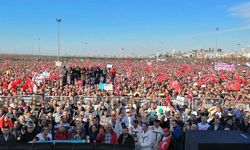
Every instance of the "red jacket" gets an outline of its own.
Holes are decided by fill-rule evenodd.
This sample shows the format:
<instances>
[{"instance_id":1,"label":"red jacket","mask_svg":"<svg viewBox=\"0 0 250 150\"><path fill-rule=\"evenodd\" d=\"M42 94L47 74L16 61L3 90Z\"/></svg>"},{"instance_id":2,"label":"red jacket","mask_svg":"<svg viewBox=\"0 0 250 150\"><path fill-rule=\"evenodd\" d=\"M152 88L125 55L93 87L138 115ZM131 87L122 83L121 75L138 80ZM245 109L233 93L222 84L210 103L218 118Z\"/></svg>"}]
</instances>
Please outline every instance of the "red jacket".
<instances>
[{"instance_id":1,"label":"red jacket","mask_svg":"<svg viewBox=\"0 0 250 150\"><path fill-rule=\"evenodd\" d=\"M104 143L105 133L104 132L100 132L97 136L96 140L101 143ZM111 136L111 144L118 144L118 139L116 134L113 130Z\"/></svg>"},{"instance_id":2,"label":"red jacket","mask_svg":"<svg viewBox=\"0 0 250 150\"><path fill-rule=\"evenodd\" d=\"M7 116L4 116L0 118L0 128L4 128L5 126L12 127L13 127L13 121L12 123L11 119L5 117Z\"/></svg>"},{"instance_id":3,"label":"red jacket","mask_svg":"<svg viewBox=\"0 0 250 150\"><path fill-rule=\"evenodd\" d=\"M70 137L69 133L63 133L57 132L55 135L54 139L57 140L69 140L70 138Z\"/></svg>"}]
</instances>

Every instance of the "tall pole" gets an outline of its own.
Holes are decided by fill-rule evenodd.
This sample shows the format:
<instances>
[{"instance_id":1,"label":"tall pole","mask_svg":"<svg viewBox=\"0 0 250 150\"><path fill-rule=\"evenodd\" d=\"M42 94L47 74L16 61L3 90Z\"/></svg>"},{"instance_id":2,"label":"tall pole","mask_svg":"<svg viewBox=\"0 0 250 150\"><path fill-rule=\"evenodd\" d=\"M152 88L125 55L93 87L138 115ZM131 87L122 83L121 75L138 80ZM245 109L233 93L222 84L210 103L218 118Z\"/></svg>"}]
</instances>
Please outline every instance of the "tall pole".
<instances>
[{"instance_id":1,"label":"tall pole","mask_svg":"<svg viewBox=\"0 0 250 150\"><path fill-rule=\"evenodd\" d=\"M57 18L59 19L56 19L56 20L58 24L58 42L57 55L57 61L60 61L59 57L60 53L59 54L60 50L60 25L61 19Z\"/></svg>"},{"instance_id":2,"label":"tall pole","mask_svg":"<svg viewBox=\"0 0 250 150\"><path fill-rule=\"evenodd\" d=\"M219 28L217 26L216 31L216 52L218 48L218 34Z\"/></svg>"},{"instance_id":3,"label":"tall pole","mask_svg":"<svg viewBox=\"0 0 250 150\"><path fill-rule=\"evenodd\" d=\"M85 54L86 52L85 56L87 59L87 44L89 43L85 42Z\"/></svg>"},{"instance_id":4,"label":"tall pole","mask_svg":"<svg viewBox=\"0 0 250 150\"><path fill-rule=\"evenodd\" d=\"M84 53L85 47L84 49L85 45L85 42L83 45L82 58L84 58Z\"/></svg>"},{"instance_id":5,"label":"tall pole","mask_svg":"<svg viewBox=\"0 0 250 150\"><path fill-rule=\"evenodd\" d=\"M38 55L40 59L40 37L38 40Z\"/></svg>"}]
</instances>

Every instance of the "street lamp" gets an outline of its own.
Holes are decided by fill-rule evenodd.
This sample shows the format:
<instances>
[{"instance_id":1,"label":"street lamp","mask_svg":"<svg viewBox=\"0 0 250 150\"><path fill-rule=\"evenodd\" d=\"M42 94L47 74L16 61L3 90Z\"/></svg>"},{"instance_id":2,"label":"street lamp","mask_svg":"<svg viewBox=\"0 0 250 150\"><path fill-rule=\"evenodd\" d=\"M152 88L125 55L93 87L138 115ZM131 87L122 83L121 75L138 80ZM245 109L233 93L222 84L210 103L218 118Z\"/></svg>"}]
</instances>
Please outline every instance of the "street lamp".
<instances>
[{"instance_id":1,"label":"street lamp","mask_svg":"<svg viewBox=\"0 0 250 150\"><path fill-rule=\"evenodd\" d=\"M219 28L217 26L216 31L216 52L218 48L218 34Z\"/></svg>"},{"instance_id":2,"label":"street lamp","mask_svg":"<svg viewBox=\"0 0 250 150\"><path fill-rule=\"evenodd\" d=\"M87 57L87 48L88 42L85 42L85 54L86 52L85 57Z\"/></svg>"},{"instance_id":3,"label":"street lamp","mask_svg":"<svg viewBox=\"0 0 250 150\"><path fill-rule=\"evenodd\" d=\"M38 38L38 55L40 59L40 38Z\"/></svg>"},{"instance_id":4,"label":"street lamp","mask_svg":"<svg viewBox=\"0 0 250 150\"><path fill-rule=\"evenodd\" d=\"M59 57L60 45L60 25L61 19L57 18L56 20L58 24L58 43L57 56L57 61L59 61Z\"/></svg>"}]
</instances>

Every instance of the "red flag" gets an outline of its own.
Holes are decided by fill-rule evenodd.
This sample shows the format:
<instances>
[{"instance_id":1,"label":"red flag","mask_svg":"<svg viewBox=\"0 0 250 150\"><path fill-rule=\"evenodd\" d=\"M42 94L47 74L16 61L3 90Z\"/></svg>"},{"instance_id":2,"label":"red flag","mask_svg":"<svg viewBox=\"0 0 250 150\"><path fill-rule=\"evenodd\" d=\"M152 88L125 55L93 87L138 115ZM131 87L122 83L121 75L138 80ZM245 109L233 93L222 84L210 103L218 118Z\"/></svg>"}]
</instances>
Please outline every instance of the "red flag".
<instances>
[{"instance_id":1,"label":"red flag","mask_svg":"<svg viewBox=\"0 0 250 150\"><path fill-rule=\"evenodd\" d=\"M193 94L189 88L187 92L189 98L192 99L193 98Z\"/></svg>"},{"instance_id":2,"label":"red flag","mask_svg":"<svg viewBox=\"0 0 250 150\"><path fill-rule=\"evenodd\" d=\"M218 81L217 80L215 76L213 75L215 74L210 74L209 78L210 76L210 82L214 83Z\"/></svg>"},{"instance_id":3,"label":"red flag","mask_svg":"<svg viewBox=\"0 0 250 150\"><path fill-rule=\"evenodd\" d=\"M169 87L175 89L179 94L181 90L181 86L179 82L177 81L172 80L171 82L170 80L170 84Z\"/></svg>"},{"instance_id":4,"label":"red flag","mask_svg":"<svg viewBox=\"0 0 250 150\"><path fill-rule=\"evenodd\" d=\"M4 82L3 89L8 89L8 84L6 80Z\"/></svg>"},{"instance_id":5,"label":"red flag","mask_svg":"<svg viewBox=\"0 0 250 150\"><path fill-rule=\"evenodd\" d=\"M51 75L48 79L47 77L47 80L52 81L53 80L57 80L60 76L60 74L53 74L55 75Z\"/></svg>"},{"instance_id":6,"label":"red flag","mask_svg":"<svg viewBox=\"0 0 250 150\"><path fill-rule=\"evenodd\" d=\"M82 86L82 80L78 80L77 83L78 86Z\"/></svg>"},{"instance_id":7,"label":"red flag","mask_svg":"<svg viewBox=\"0 0 250 150\"><path fill-rule=\"evenodd\" d=\"M218 75L221 79L228 79L228 76L227 76L221 72L219 72Z\"/></svg>"},{"instance_id":8,"label":"red flag","mask_svg":"<svg viewBox=\"0 0 250 150\"><path fill-rule=\"evenodd\" d=\"M239 91L241 89L241 85L238 83L229 83L228 85L227 83L226 89L230 91Z\"/></svg>"},{"instance_id":9,"label":"red flag","mask_svg":"<svg viewBox=\"0 0 250 150\"><path fill-rule=\"evenodd\" d=\"M201 87L203 83L203 81L204 80L200 79L198 81L198 87Z\"/></svg>"},{"instance_id":10,"label":"red flag","mask_svg":"<svg viewBox=\"0 0 250 150\"><path fill-rule=\"evenodd\" d=\"M151 71L150 70L150 66L148 65L146 65L145 70L147 72Z\"/></svg>"},{"instance_id":11,"label":"red flag","mask_svg":"<svg viewBox=\"0 0 250 150\"><path fill-rule=\"evenodd\" d=\"M17 88L22 81L21 77L20 79L19 77L18 79L14 81L11 85L14 91L16 91Z\"/></svg>"},{"instance_id":12,"label":"red flag","mask_svg":"<svg viewBox=\"0 0 250 150\"><path fill-rule=\"evenodd\" d=\"M2 116L0 119L0 128L4 128L5 126L12 127L13 127L13 123L12 120L5 116Z\"/></svg>"},{"instance_id":13,"label":"red flag","mask_svg":"<svg viewBox=\"0 0 250 150\"><path fill-rule=\"evenodd\" d=\"M166 93L166 106L170 106L170 103L171 99L168 93Z\"/></svg>"},{"instance_id":14,"label":"red flag","mask_svg":"<svg viewBox=\"0 0 250 150\"><path fill-rule=\"evenodd\" d=\"M28 88L30 92L33 92L33 84L30 78L28 77L26 77L26 83L24 84L28 84L26 86L26 90Z\"/></svg>"},{"instance_id":15,"label":"red flag","mask_svg":"<svg viewBox=\"0 0 250 150\"><path fill-rule=\"evenodd\" d=\"M163 82L164 81L164 77L162 76L158 76L157 78L157 82Z\"/></svg>"},{"instance_id":16,"label":"red flag","mask_svg":"<svg viewBox=\"0 0 250 150\"><path fill-rule=\"evenodd\" d=\"M27 81L23 84L22 89L25 90L28 88L28 84Z\"/></svg>"},{"instance_id":17,"label":"red flag","mask_svg":"<svg viewBox=\"0 0 250 150\"><path fill-rule=\"evenodd\" d=\"M168 150L169 148L169 147L171 140L171 136L168 136L168 137L159 143L159 150Z\"/></svg>"}]
</instances>

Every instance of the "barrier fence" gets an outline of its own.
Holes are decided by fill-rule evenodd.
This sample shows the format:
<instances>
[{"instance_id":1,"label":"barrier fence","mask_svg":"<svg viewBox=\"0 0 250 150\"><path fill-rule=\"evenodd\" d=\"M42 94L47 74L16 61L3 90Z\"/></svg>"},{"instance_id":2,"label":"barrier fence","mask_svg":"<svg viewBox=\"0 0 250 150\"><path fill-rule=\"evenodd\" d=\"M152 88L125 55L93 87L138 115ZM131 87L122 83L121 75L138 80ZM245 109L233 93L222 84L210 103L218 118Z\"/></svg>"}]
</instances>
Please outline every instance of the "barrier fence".
<instances>
[{"instance_id":1,"label":"barrier fence","mask_svg":"<svg viewBox=\"0 0 250 150\"><path fill-rule=\"evenodd\" d=\"M203 107L203 108L207 109L212 107L215 106L222 106L223 108L224 104L224 99L220 98L202 98L196 97L192 99L191 104L191 109L192 111L196 111Z\"/></svg>"},{"instance_id":2,"label":"barrier fence","mask_svg":"<svg viewBox=\"0 0 250 150\"><path fill-rule=\"evenodd\" d=\"M45 143L27 144L15 144L7 145L1 144L0 147L1 150L85 150L83 149L90 150L127 150L131 150L134 148L130 146L132 145L127 145L119 144L115 145L109 144L91 144L73 143L58 143L54 142L56 143Z\"/></svg>"},{"instance_id":3,"label":"barrier fence","mask_svg":"<svg viewBox=\"0 0 250 150\"><path fill-rule=\"evenodd\" d=\"M128 104L139 103L139 105L155 103L158 106L165 106L166 104L166 99L164 98L144 98L130 97L114 96L104 97L98 96L94 97L80 96L52 96L30 95L17 95L15 96L0 96L0 109L6 102L13 103L11 102L19 103L19 101L21 101L29 105L36 103L36 105L46 104L54 100L59 105L67 103L72 104L77 104L79 101L82 105L86 105L90 104L96 106L101 102L110 101L112 105L115 101L117 103L121 103L125 106ZM184 98L181 98L171 99L172 104L177 105L184 105L192 111L196 111L200 109L201 107L206 108L210 108L214 106L220 106L225 107L227 103L227 101L221 98L202 98L196 97L191 100L188 99L183 97ZM243 108L249 111L250 111L250 101L238 101L234 103L236 107L243 106Z\"/></svg>"}]
</instances>

